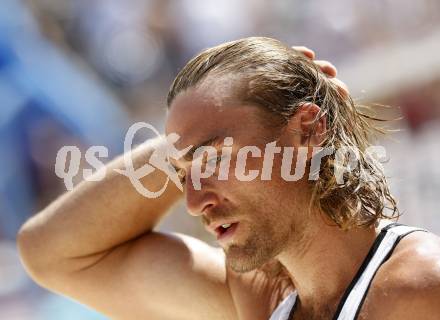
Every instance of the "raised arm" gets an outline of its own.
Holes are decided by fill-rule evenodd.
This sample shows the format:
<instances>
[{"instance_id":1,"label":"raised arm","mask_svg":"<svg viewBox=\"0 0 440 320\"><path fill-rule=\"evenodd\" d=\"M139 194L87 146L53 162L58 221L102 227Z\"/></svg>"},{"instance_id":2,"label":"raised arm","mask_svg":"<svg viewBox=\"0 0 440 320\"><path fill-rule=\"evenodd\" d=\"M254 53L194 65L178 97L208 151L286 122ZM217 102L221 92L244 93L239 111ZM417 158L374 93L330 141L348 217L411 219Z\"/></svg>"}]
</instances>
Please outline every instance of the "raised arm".
<instances>
[{"instance_id":1,"label":"raised arm","mask_svg":"<svg viewBox=\"0 0 440 320\"><path fill-rule=\"evenodd\" d=\"M18 235L18 245L23 263L34 280L44 287L77 300L113 318L132 319L234 319L234 310L225 279L224 259L222 253L200 241L187 236L154 232L155 225L178 200L182 193L170 182L165 192L159 197L153 199L147 198L138 193L127 178L112 169L123 169L124 163L121 156L106 166L107 175L102 181L96 182L85 181L59 198L24 224ZM142 166L156 147L164 141L155 139L133 150L132 158L136 168ZM167 176L158 169L143 179L142 183L151 190L160 190Z\"/></svg>"}]
</instances>

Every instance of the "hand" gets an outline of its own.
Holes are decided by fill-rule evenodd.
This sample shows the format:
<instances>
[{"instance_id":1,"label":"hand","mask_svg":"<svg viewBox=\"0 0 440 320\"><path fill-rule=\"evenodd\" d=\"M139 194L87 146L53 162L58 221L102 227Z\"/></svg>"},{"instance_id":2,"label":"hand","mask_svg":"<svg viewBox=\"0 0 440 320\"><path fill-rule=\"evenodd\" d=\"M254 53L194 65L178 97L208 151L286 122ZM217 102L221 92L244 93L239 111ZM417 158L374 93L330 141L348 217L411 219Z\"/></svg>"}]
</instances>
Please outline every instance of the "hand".
<instances>
[{"instance_id":1,"label":"hand","mask_svg":"<svg viewBox=\"0 0 440 320\"><path fill-rule=\"evenodd\" d=\"M339 90L339 93L345 97L349 96L349 90L345 83L340 80L336 78L337 70L335 66L328 61L322 60L315 60L315 55L314 51L306 47L302 46L293 46L292 48L300 52L305 56L313 61L330 79L331 81L336 84Z\"/></svg>"}]
</instances>

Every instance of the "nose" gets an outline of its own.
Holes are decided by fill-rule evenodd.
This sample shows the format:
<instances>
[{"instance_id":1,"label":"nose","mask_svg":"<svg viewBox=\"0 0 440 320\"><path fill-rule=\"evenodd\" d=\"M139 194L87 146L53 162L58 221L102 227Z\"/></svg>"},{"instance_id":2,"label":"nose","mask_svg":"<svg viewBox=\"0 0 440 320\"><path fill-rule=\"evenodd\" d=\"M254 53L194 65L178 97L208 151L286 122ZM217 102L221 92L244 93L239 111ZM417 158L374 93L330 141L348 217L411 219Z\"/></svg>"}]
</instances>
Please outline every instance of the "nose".
<instances>
[{"instance_id":1,"label":"nose","mask_svg":"<svg viewBox=\"0 0 440 320\"><path fill-rule=\"evenodd\" d=\"M206 210L219 204L219 199L217 195L211 188L207 188L202 182L200 190L196 190L189 179L187 179L186 184L186 202L188 211L191 215L195 216L199 216L205 213Z\"/></svg>"}]
</instances>

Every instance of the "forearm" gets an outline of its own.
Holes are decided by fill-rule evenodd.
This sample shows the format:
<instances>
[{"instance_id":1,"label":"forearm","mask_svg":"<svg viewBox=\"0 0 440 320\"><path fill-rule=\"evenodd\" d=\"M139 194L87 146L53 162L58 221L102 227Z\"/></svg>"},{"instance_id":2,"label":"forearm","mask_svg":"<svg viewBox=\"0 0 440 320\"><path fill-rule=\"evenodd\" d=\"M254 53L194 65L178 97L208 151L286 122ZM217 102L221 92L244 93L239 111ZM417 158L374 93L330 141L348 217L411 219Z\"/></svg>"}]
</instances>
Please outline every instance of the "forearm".
<instances>
[{"instance_id":1,"label":"forearm","mask_svg":"<svg viewBox=\"0 0 440 320\"><path fill-rule=\"evenodd\" d=\"M151 231L160 219L179 198L182 194L173 183L169 183L165 192L157 198L147 198L137 192L128 178L118 173L113 169L125 169L123 157L119 157L107 165L105 178L98 182L83 181L71 191L66 193L24 224L20 231L18 240L21 251L26 251L25 257L37 264L39 259L45 264L47 259L54 263L63 259L87 257L101 254L144 233ZM158 141L150 141L132 151L132 159L135 168L143 165L152 153ZM150 190L158 190L165 184L166 176L161 170L156 170L141 180L144 186Z\"/></svg>"}]
</instances>

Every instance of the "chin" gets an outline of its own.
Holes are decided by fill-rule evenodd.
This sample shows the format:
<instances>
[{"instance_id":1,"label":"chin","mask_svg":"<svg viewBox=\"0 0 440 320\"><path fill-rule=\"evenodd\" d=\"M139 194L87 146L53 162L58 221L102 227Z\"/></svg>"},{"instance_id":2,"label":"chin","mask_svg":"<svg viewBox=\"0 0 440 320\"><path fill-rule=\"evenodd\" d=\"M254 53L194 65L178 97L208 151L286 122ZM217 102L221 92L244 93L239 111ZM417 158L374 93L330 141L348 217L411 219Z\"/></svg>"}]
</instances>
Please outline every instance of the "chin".
<instances>
[{"instance_id":1,"label":"chin","mask_svg":"<svg viewBox=\"0 0 440 320\"><path fill-rule=\"evenodd\" d=\"M269 261L275 256L274 251L268 250L264 247L250 246L246 246L232 245L225 251L226 255L226 262L229 267L234 271L239 273L243 273L252 271L261 267Z\"/></svg>"}]
</instances>

